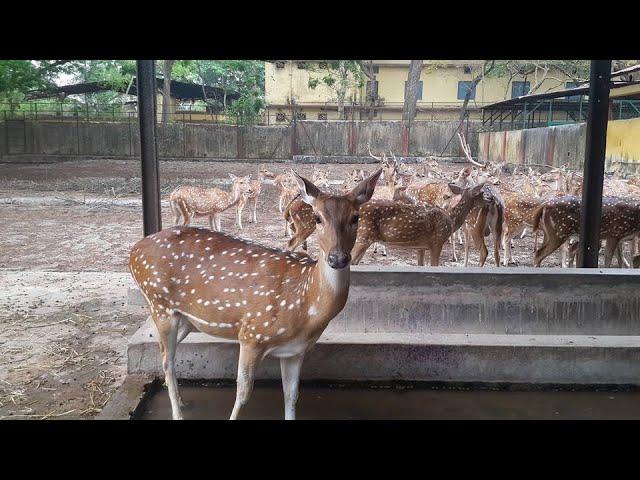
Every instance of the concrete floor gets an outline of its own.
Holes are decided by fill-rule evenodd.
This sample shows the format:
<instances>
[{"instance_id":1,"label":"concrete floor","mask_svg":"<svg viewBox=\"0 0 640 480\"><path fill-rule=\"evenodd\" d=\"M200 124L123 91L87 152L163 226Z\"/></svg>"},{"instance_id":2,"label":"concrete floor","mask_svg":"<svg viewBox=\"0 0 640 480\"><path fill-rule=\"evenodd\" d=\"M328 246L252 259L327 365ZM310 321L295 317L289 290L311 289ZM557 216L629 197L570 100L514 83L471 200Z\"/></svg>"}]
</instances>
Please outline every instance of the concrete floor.
<instances>
[{"instance_id":1,"label":"concrete floor","mask_svg":"<svg viewBox=\"0 0 640 480\"><path fill-rule=\"evenodd\" d=\"M506 391L484 390L439 390L427 388L370 388L364 387L330 388L322 386L307 386L301 388L297 411L299 420L525 420L539 420L558 419L563 420L598 419L607 420L640 419L640 391ZM231 411L235 396L235 385L226 386L184 386L179 389L187 405L183 412L185 419L227 419ZM283 395L279 385L256 386L248 404L241 413L240 419L265 420L279 420L283 418ZM146 403L141 418L153 420L170 419L171 413L168 395L165 388L152 396Z\"/></svg>"}]
</instances>

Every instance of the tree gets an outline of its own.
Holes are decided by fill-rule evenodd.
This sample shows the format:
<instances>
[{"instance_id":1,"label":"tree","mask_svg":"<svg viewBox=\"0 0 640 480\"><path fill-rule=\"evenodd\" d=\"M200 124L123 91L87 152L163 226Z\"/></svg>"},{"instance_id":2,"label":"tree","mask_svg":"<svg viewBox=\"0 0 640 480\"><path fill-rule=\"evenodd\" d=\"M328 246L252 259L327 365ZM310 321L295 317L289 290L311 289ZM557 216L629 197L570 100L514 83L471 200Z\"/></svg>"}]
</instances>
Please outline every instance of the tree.
<instances>
[{"instance_id":1,"label":"tree","mask_svg":"<svg viewBox=\"0 0 640 480\"><path fill-rule=\"evenodd\" d=\"M411 60L409 68L405 91L405 95L402 120L406 122L411 122L415 118L417 101L417 87L418 87L423 64L423 60Z\"/></svg>"},{"instance_id":2,"label":"tree","mask_svg":"<svg viewBox=\"0 0 640 480\"><path fill-rule=\"evenodd\" d=\"M317 65L308 65L304 68L309 71L308 87L315 90L319 85L323 85L329 88L335 95L338 108L338 115L341 120L345 119L344 107L347 94L355 88L359 88L363 86L363 73L359 60L328 60L324 61L319 61Z\"/></svg>"},{"instance_id":3,"label":"tree","mask_svg":"<svg viewBox=\"0 0 640 480\"><path fill-rule=\"evenodd\" d=\"M205 98L204 91L205 85L214 86L222 89L223 95L221 101L223 110L230 116L234 117L240 123L252 123L257 120L265 106L264 97L264 62L256 60L196 60L194 72L203 87L203 99ZM236 93L240 97L232 102L228 101L228 93Z\"/></svg>"},{"instance_id":4,"label":"tree","mask_svg":"<svg viewBox=\"0 0 640 480\"><path fill-rule=\"evenodd\" d=\"M19 101L24 98L24 94L31 90L38 89L42 89L55 87L55 79L59 74L72 72L77 66L74 62L66 60L2 60L0 63L0 101Z\"/></svg>"},{"instance_id":5,"label":"tree","mask_svg":"<svg viewBox=\"0 0 640 480\"><path fill-rule=\"evenodd\" d=\"M378 99L377 85L377 81L372 60L359 60L358 62L361 70L369 81L368 86L371 85L371 89L367 88L365 96L365 102L367 109L367 119L371 121L373 118L375 105Z\"/></svg>"},{"instance_id":6,"label":"tree","mask_svg":"<svg viewBox=\"0 0 640 480\"><path fill-rule=\"evenodd\" d=\"M162 123L167 123L170 121L171 109L171 77L173 66L176 60L163 60L163 94L162 111Z\"/></svg>"},{"instance_id":7,"label":"tree","mask_svg":"<svg viewBox=\"0 0 640 480\"><path fill-rule=\"evenodd\" d=\"M467 115L468 105L471 95L475 90L479 82L492 71L495 66L496 60L486 60L483 65L481 73L477 75L473 78L471 82L471 86L467 89L461 110L460 116L459 118L461 127L462 121Z\"/></svg>"},{"instance_id":8,"label":"tree","mask_svg":"<svg viewBox=\"0 0 640 480\"><path fill-rule=\"evenodd\" d=\"M550 90L564 84L568 78L575 82L584 82L589 80L590 61L586 60L495 60L495 66L490 73L490 76L503 77L509 78L505 92L504 98L508 98L509 87L512 81L516 77L523 77L524 81L530 81L531 85L528 92L530 94L536 93L547 79L553 80L557 83L548 87L546 91ZM558 78L554 73L558 71L564 75Z\"/></svg>"}]
</instances>

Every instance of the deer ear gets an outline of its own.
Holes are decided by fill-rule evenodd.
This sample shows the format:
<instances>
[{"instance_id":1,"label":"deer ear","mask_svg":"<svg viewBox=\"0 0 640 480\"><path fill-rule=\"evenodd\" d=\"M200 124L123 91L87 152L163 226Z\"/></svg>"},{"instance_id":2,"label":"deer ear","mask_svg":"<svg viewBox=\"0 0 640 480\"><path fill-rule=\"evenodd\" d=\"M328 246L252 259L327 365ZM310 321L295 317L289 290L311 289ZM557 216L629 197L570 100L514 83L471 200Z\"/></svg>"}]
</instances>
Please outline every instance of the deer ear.
<instances>
[{"instance_id":1,"label":"deer ear","mask_svg":"<svg viewBox=\"0 0 640 480\"><path fill-rule=\"evenodd\" d=\"M312 206L314 206L317 199L321 193L319 189L310 181L302 177L295 172L293 172L294 178L297 182L300 193L300 198L306 203Z\"/></svg>"},{"instance_id":2,"label":"deer ear","mask_svg":"<svg viewBox=\"0 0 640 480\"><path fill-rule=\"evenodd\" d=\"M370 200L373 194L379 178L382 173L382 169L378 169L375 173L358 184L347 196L350 200L356 203L358 207L364 203Z\"/></svg>"},{"instance_id":3,"label":"deer ear","mask_svg":"<svg viewBox=\"0 0 640 480\"><path fill-rule=\"evenodd\" d=\"M454 183L449 183L448 186L452 193L456 195L458 195L462 193L463 189Z\"/></svg>"}]
</instances>

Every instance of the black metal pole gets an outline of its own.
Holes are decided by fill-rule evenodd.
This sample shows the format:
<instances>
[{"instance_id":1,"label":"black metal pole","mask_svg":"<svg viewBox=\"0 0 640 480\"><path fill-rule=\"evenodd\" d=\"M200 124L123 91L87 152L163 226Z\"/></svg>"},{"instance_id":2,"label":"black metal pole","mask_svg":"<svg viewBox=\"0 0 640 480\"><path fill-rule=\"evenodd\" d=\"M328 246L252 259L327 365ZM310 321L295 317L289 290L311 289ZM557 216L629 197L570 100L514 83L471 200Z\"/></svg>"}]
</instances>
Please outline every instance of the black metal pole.
<instances>
[{"instance_id":1,"label":"black metal pole","mask_svg":"<svg viewBox=\"0 0 640 480\"><path fill-rule=\"evenodd\" d=\"M591 64L588 109L587 118L585 158L583 174L583 184L580 225L580 248L578 254L578 266L584 268L597 268L600 246L600 229L606 142L606 137L608 118L611 66L612 60L592 60Z\"/></svg>"},{"instance_id":2,"label":"black metal pole","mask_svg":"<svg viewBox=\"0 0 640 480\"><path fill-rule=\"evenodd\" d=\"M148 236L161 230L161 219L160 196L156 135L156 114L155 97L156 93L155 60L137 60L137 90L140 132L140 144L142 176L142 196L144 235Z\"/></svg>"}]
</instances>

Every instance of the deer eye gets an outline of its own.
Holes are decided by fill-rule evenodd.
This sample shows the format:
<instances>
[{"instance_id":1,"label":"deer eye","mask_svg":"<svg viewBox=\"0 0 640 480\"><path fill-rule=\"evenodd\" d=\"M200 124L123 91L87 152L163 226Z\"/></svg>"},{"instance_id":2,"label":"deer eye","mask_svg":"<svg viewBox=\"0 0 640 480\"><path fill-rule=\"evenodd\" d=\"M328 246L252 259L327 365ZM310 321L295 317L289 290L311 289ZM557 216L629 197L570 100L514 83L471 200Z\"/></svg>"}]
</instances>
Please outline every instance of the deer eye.
<instances>
[{"instance_id":1,"label":"deer eye","mask_svg":"<svg viewBox=\"0 0 640 480\"><path fill-rule=\"evenodd\" d=\"M352 219L352 224L357 224L359 220L359 215L354 215L354 217Z\"/></svg>"},{"instance_id":2,"label":"deer eye","mask_svg":"<svg viewBox=\"0 0 640 480\"><path fill-rule=\"evenodd\" d=\"M317 214L314 215L314 216L316 224L321 224L322 222L322 221L321 217Z\"/></svg>"}]
</instances>

